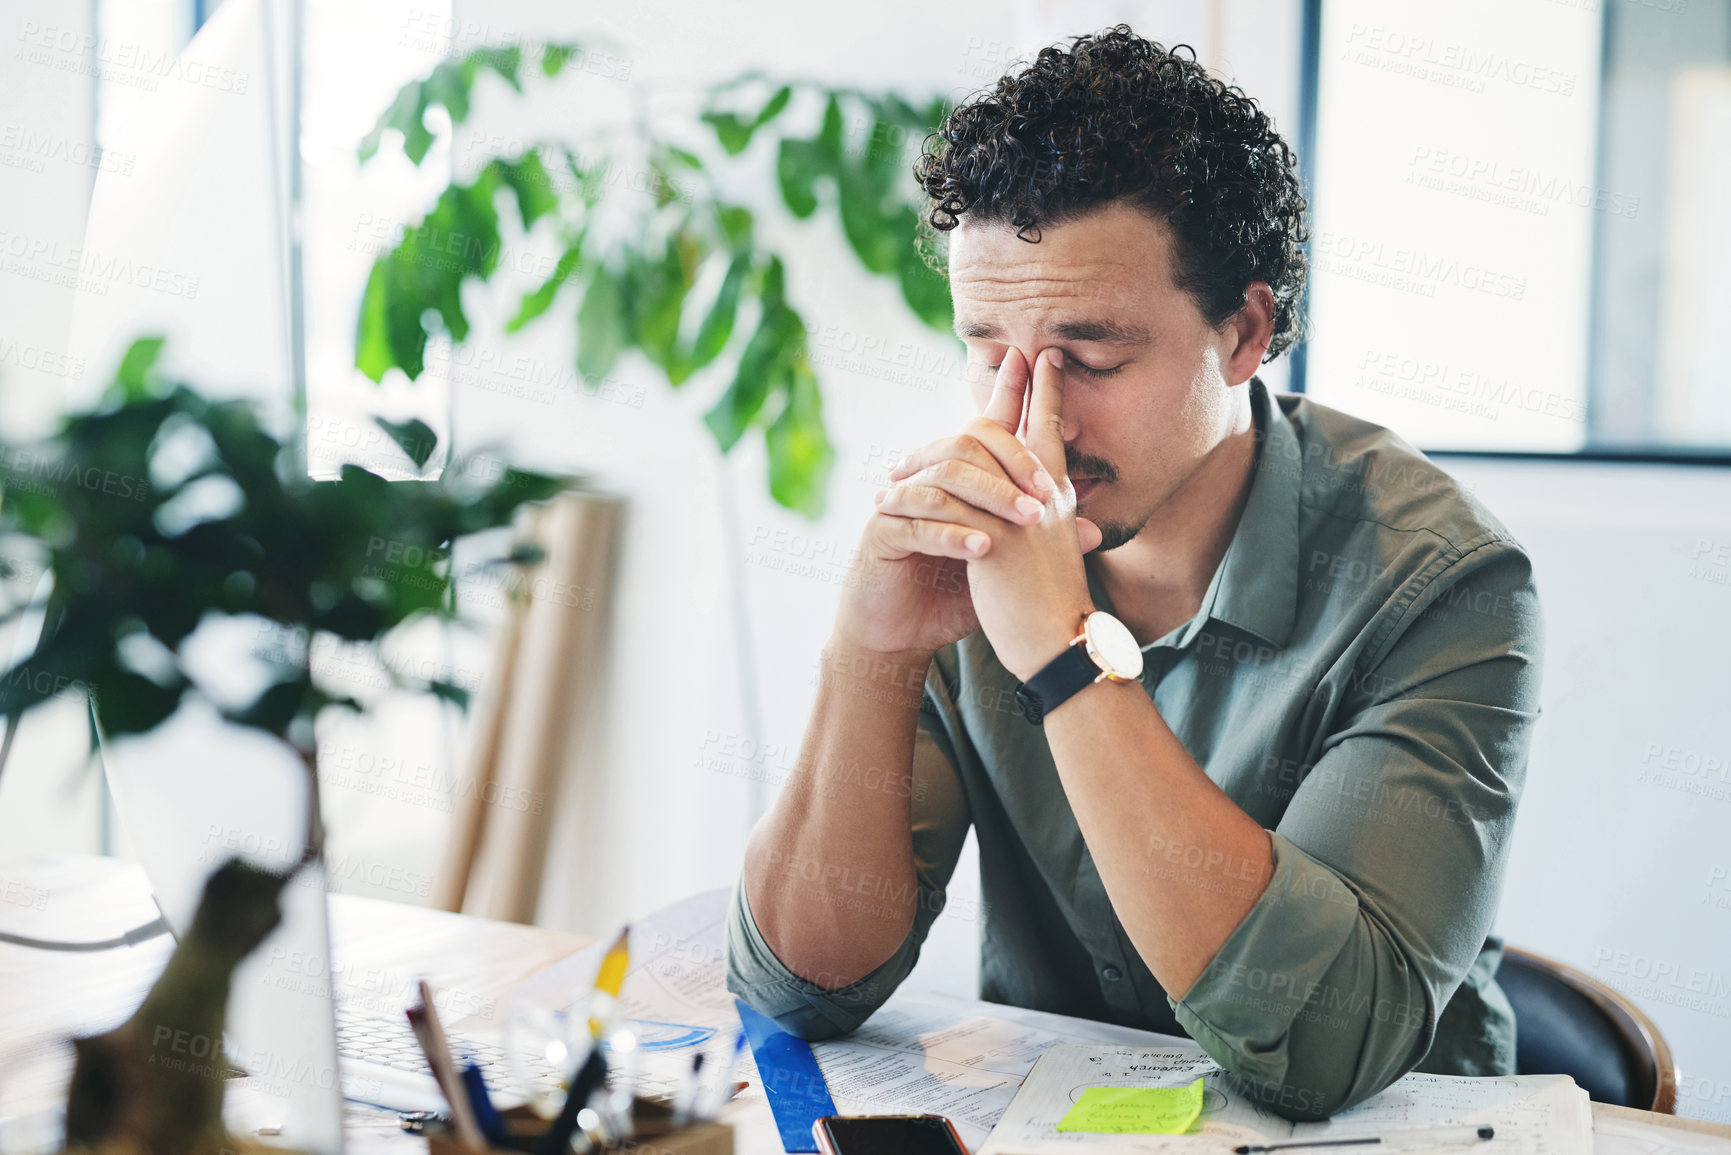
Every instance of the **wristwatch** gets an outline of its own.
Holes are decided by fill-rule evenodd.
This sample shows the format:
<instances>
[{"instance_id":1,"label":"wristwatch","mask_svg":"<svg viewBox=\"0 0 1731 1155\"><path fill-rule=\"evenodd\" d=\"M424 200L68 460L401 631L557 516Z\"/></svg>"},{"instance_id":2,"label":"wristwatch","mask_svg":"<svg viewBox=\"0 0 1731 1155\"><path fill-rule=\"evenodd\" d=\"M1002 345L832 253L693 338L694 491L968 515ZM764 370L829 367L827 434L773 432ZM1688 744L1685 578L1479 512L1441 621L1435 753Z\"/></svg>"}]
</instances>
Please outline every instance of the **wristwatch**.
<instances>
[{"instance_id":1,"label":"wristwatch","mask_svg":"<svg viewBox=\"0 0 1731 1155\"><path fill-rule=\"evenodd\" d=\"M1078 633L1063 652L1027 681L1018 685L1015 696L1025 718L1036 726L1059 705L1084 687L1102 680L1138 680L1143 668L1143 653L1127 626L1105 611L1094 611L1084 616Z\"/></svg>"}]
</instances>

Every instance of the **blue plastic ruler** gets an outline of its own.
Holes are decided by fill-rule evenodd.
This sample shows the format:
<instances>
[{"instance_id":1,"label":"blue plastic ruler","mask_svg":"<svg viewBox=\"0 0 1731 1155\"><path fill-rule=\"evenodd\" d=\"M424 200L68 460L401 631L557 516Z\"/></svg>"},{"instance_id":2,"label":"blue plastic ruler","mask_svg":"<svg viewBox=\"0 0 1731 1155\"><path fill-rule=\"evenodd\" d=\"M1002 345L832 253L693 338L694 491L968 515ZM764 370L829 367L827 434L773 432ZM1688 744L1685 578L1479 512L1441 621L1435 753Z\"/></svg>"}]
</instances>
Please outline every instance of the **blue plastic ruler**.
<instances>
[{"instance_id":1,"label":"blue plastic ruler","mask_svg":"<svg viewBox=\"0 0 1731 1155\"><path fill-rule=\"evenodd\" d=\"M773 1020L755 1011L742 1000L734 1000L786 1153L815 1153L818 1149L812 1131L813 1122L821 1117L838 1113L809 1043L781 1030Z\"/></svg>"}]
</instances>

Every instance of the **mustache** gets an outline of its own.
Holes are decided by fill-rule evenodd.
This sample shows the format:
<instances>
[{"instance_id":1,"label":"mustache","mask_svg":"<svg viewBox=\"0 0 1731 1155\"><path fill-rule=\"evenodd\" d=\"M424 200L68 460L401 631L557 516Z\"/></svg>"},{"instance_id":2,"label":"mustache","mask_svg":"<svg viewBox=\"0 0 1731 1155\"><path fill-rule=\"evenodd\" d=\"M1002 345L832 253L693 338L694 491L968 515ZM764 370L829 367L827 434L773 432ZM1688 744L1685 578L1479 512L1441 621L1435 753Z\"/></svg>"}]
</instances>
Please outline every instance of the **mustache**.
<instances>
[{"instance_id":1,"label":"mustache","mask_svg":"<svg viewBox=\"0 0 1731 1155\"><path fill-rule=\"evenodd\" d=\"M1117 469L1104 459L1079 453L1066 453L1066 473L1071 478L1079 477L1092 478L1109 483L1118 480Z\"/></svg>"}]
</instances>

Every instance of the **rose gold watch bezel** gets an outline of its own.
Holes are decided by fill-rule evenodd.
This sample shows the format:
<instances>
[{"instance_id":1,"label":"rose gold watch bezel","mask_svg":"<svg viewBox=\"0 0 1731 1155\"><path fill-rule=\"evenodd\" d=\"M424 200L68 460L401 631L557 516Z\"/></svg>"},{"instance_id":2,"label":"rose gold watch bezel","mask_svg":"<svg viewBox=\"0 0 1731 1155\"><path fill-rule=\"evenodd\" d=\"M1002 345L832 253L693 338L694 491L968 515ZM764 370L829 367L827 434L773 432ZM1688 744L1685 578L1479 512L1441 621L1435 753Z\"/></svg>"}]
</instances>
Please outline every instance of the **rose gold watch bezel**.
<instances>
[{"instance_id":1,"label":"rose gold watch bezel","mask_svg":"<svg viewBox=\"0 0 1731 1155\"><path fill-rule=\"evenodd\" d=\"M1097 615L1107 618L1118 624L1128 634L1128 630L1119 619L1104 610L1095 610L1083 615L1079 628L1079 632L1070 644L1083 643L1089 657L1102 672L1093 680L1097 683L1103 680L1118 681L1131 681L1140 679L1141 669L1141 655L1138 649L1138 669L1132 673L1118 673L1096 647L1088 629L1088 622Z\"/></svg>"}]
</instances>

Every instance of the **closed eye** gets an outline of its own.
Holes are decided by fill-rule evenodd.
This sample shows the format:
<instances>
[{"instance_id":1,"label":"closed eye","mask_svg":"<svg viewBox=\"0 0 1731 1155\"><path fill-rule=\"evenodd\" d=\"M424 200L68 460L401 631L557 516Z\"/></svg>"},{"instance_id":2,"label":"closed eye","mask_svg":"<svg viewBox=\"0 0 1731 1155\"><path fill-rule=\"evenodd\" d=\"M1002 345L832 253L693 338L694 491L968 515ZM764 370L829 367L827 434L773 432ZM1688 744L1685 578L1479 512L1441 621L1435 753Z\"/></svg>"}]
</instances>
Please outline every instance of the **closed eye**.
<instances>
[{"instance_id":1,"label":"closed eye","mask_svg":"<svg viewBox=\"0 0 1731 1155\"><path fill-rule=\"evenodd\" d=\"M1067 367L1078 369L1091 377L1107 377L1115 375L1124 368L1125 363L1105 368L1094 368L1073 357L1067 358ZM990 372L995 373L999 370L1001 363L998 365L991 365L985 366Z\"/></svg>"}]
</instances>

